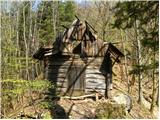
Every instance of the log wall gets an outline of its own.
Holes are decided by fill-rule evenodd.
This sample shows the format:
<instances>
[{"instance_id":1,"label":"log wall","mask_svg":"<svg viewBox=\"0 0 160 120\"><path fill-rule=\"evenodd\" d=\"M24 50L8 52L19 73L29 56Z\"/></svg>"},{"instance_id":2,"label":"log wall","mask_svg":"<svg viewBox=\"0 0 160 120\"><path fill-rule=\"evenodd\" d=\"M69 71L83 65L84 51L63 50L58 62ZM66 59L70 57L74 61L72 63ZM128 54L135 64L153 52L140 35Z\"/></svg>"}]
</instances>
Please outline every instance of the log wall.
<instances>
[{"instance_id":1,"label":"log wall","mask_svg":"<svg viewBox=\"0 0 160 120\"><path fill-rule=\"evenodd\" d=\"M99 92L104 95L106 87L106 82L105 82L106 80L104 75L100 72L100 68L102 63L103 57L99 57L95 59L93 58L89 58L88 62L92 61L94 61L90 63L86 68L85 74L86 72L85 79L85 85L86 83L85 89L85 93L88 94L95 91L95 90Z\"/></svg>"},{"instance_id":2,"label":"log wall","mask_svg":"<svg viewBox=\"0 0 160 120\"><path fill-rule=\"evenodd\" d=\"M104 57L97 57L95 60L94 57L89 57L87 63L84 63L80 57L78 56L67 58L64 56L62 57L57 57L51 58L49 59L49 63L47 69L47 79L51 81L56 84L57 89L56 89L58 93L62 94L66 92L71 93L70 91L72 90L72 96L77 96L73 94L76 90L76 94L78 90L81 94L77 94L80 95L85 94L89 94L93 92L98 91L102 94L104 95L106 87L105 78L103 74L99 71L103 58ZM77 81L78 80L80 80L81 85L81 89L79 89L79 90L73 87L73 89L71 86L71 90L68 91L69 85L69 81L74 81L69 79L68 75L73 76L75 80L78 75ZM75 71L73 72L73 66ZM78 72L76 72L77 69ZM70 74L75 74L73 75Z\"/></svg>"}]
</instances>

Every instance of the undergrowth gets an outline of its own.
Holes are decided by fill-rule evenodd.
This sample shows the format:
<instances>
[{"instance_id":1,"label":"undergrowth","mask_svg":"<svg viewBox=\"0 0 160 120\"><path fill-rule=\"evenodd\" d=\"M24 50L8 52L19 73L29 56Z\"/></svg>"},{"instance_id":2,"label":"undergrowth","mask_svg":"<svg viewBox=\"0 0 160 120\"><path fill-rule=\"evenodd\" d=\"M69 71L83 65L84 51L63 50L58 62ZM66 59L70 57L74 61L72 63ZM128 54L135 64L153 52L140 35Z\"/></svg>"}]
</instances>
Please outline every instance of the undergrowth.
<instances>
[{"instance_id":1,"label":"undergrowth","mask_svg":"<svg viewBox=\"0 0 160 120\"><path fill-rule=\"evenodd\" d=\"M96 118L99 119L121 119L125 118L126 114L125 110L125 106L123 105L121 105L108 103L103 104L105 103L101 103L97 106L96 111Z\"/></svg>"},{"instance_id":2,"label":"undergrowth","mask_svg":"<svg viewBox=\"0 0 160 120\"><path fill-rule=\"evenodd\" d=\"M1 80L2 90L2 98L1 96L2 102L2 118L5 118L12 110L13 112L15 108L16 110L16 104L24 104L23 101L25 95L27 94L31 95L34 92L41 94L48 90L48 88L52 88L54 87L49 81L45 80L19 80L11 79ZM33 101L27 101L28 103Z\"/></svg>"}]
</instances>

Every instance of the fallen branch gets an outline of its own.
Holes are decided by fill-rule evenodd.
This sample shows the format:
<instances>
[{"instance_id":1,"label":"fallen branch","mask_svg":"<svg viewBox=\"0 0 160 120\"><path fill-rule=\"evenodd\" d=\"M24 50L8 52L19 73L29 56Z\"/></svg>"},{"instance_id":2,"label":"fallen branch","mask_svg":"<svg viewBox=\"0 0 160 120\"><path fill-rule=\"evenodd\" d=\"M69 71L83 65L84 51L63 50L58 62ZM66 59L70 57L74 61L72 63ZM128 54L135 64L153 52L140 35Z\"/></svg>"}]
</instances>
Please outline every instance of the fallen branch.
<instances>
[{"instance_id":1,"label":"fallen branch","mask_svg":"<svg viewBox=\"0 0 160 120\"><path fill-rule=\"evenodd\" d=\"M87 97L95 97L96 96L95 92L94 94L85 95L76 97L68 96L64 96L60 98L65 99L73 99L71 100L79 99L83 99Z\"/></svg>"}]
</instances>

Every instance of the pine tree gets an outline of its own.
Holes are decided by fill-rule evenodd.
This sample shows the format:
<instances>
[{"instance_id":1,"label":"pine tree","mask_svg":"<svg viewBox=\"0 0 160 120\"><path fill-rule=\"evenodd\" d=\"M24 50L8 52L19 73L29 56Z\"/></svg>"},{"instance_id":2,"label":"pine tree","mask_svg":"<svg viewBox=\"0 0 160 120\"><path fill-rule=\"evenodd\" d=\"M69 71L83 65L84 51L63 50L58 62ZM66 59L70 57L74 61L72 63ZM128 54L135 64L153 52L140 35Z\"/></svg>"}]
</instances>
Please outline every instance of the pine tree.
<instances>
[{"instance_id":1,"label":"pine tree","mask_svg":"<svg viewBox=\"0 0 160 120\"><path fill-rule=\"evenodd\" d=\"M75 11L75 3L71 1L61 2L63 1L54 1L58 4L53 3L53 1L42 1L39 7L38 11L38 15L37 19L39 32L39 39L41 43L41 45L45 45L48 44L53 43L54 39L56 35L56 33L54 33L54 22L56 22L56 30L58 34L58 32L62 32L64 31L64 27L63 29L62 25L69 26L73 20L74 19ZM58 14L57 15L56 21L54 21L53 14ZM55 12L56 10L54 9L57 9L58 12ZM58 6L58 7L56 6L57 4ZM54 10L54 13L53 12Z\"/></svg>"},{"instance_id":2,"label":"pine tree","mask_svg":"<svg viewBox=\"0 0 160 120\"><path fill-rule=\"evenodd\" d=\"M59 11L59 22L58 27L59 31L62 31L60 32L64 31L64 28L61 26L63 25L67 27L69 27L70 23L71 24L75 17L74 18L75 14L75 3L72 1L68 1L64 2L59 2L58 13Z\"/></svg>"},{"instance_id":3,"label":"pine tree","mask_svg":"<svg viewBox=\"0 0 160 120\"><path fill-rule=\"evenodd\" d=\"M53 16L52 18L53 14L52 1L42 1L40 5L39 6L38 11L38 15L37 19L39 34L38 32L39 36L38 38L39 40L41 45L45 45L53 41L54 36L53 27Z\"/></svg>"}]
</instances>

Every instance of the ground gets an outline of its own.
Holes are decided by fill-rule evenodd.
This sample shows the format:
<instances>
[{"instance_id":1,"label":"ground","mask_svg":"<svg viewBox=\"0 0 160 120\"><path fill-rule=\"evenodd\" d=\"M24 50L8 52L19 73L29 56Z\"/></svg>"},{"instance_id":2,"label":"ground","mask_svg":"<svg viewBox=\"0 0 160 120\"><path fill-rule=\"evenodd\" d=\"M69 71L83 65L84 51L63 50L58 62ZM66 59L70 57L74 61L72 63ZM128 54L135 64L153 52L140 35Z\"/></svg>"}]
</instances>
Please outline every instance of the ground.
<instances>
[{"instance_id":1,"label":"ground","mask_svg":"<svg viewBox=\"0 0 160 120\"><path fill-rule=\"evenodd\" d=\"M56 100L52 98L52 94L45 96L47 95L39 95L42 93L32 93L32 97L34 102L31 105L28 101L30 100L27 94L23 101L26 103L22 105L25 106L23 110L19 108L23 107L19 104L16 105L20 107L13 111L18 111L8 116L12 116L9 118L59 118L80 119L84 118L86 119L91 118L93 119L97 117L97 109L98 105L102 103L103 104L105 105L112 102L112 99L108 99L102 98L98 100L92 99L93 98L88 98L81 100L70 100L65 98L61 98ZM138 96L137 90L138 86L136 82L131 88L131 91L129 95L132 97L133 103L130 113L126 113L125 118L128 119L157 119L159 114L158 113L159 108L156 106L154 110L153 114L149 112L150 103L149 99L143 99L143 105L139 105L137 102ZM111 97L114 97L114 95L119 94L128 94L127 91L127 82L123 80L119 79L115 79L115 77L113 77L113 88L111 91ZM145 92L149 94L143 94L146 96L150 96L150 92ZM110 111L105 109L104 110L102 109L104 113ZM151 91L151 89L150 88L146 88L147 91ZM145 86L150 86L150 83L146 83L149 84ZM119 111L122 113L123 115L123 111ZM106 118L103 115L102 118Z\"/></svg>"},{"instance_id":2,"label":"ground","mask_svg":"<svg viewBox=\"0 0 160 120\"><path fill-rule=\"evenodd\" d=\"M78 119L85 119L92 118L92 119L96 118L96 112L97 106L101 103L106 104L112 100L110 99L105 99L103 98L96 101L96 100L91 98L87 98L83 100L71 100L64 98L57 100L50 101L54 104L53 105L50 109L42 108L36 105L34 107L32 106L27 107L24 109L25 113L25 114L29 114L34 113L36 114L32 114L31 116L35 116L38 113L42 113L41 116L43 118L59 118ZM135 91L134 93L134 89L136 88L132 88L132 95L131 93L133 100L133 107L130 112L131 113L126 113L126 114L125 118L128 119L154 119L158 118L158 108L155 109L154 114L152 114L150 113L148 108L144 105L139 105L137 102L137 96ZM120 81L114 81L112 92L112 95L119 93L126 93L124 88L126 88L124 83ZM35 113L35 109L37 109L37 113L36 113Z\"/></svg>"}]
</instances>

